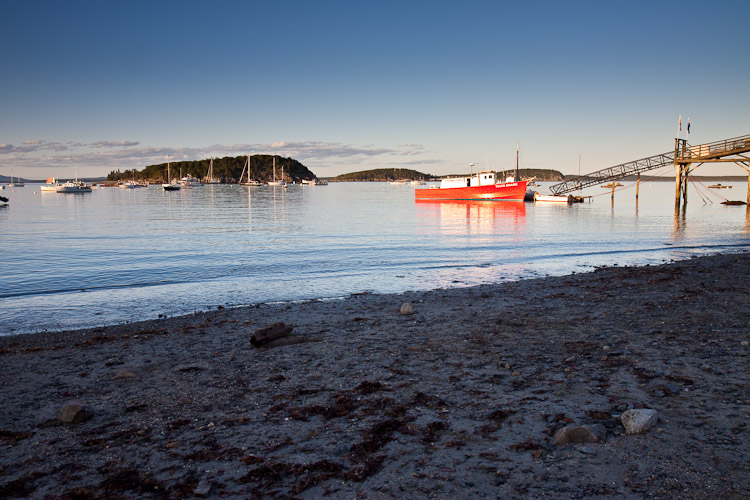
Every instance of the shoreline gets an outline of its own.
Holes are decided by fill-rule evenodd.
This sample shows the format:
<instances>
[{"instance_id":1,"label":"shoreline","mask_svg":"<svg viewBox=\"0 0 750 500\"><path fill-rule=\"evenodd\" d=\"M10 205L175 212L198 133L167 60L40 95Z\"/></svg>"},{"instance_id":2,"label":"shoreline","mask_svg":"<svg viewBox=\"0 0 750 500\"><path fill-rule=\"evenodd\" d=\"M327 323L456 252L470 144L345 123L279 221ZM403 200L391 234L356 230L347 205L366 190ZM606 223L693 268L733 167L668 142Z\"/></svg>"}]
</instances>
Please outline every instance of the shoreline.
<instances>
[{"instance_id":1,"label":"shoreline","mask_svg":"<svg viewBox=\"0 0 750 500\"><path fill-rule=\"evenodd\" d=\"M540 498L743 498L750 486L745 470L750 456L747 429L750 414L747 300L750 286L741 279L750 272L750 252L702 257L660 265L600 268L592 272L496 284L385 295L359 294L336 300L262 304L83 330L22 334L0 337L0 360L6 368L6 381L0 392L6 410L0 417L0 441L5 449L0 464L0 496L38 498L179 498L187 496L222 498L404 498ZM656 409L660 422L642 434L626 434L619 417L632 408ZM556 433L567 426L598 426L605 430L604 441L554 445ZM279 320L294 326L293 334L260 348L251 347L250 335ZM80 422L61 423L60 411L73 401L81 404ZM403 303L412 304L414 314L400 314Z\"/></svg>"}]
</instances>

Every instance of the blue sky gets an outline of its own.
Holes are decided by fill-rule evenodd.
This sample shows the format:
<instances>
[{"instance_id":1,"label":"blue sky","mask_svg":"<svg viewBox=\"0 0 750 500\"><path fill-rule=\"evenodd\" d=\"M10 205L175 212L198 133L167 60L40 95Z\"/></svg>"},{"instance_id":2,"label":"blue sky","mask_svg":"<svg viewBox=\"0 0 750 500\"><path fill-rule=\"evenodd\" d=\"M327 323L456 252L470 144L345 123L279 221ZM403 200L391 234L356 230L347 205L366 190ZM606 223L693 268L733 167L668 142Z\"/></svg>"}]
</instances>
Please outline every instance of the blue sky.
<instances>
[{"instance_id":1,"label":"blue sky","mask_svg":"<svg viewBox=\"0 0 750 500\"><path fill-rule=\"evenodd\" d=\"M116 1L26 2L6 0L0 3L4 21L0 36L0 174L31 178L70 177L76 165L80 176L102 176L115 169L141 168L167 159L193 159L252 153L270 153L296 157L320 177L373 168L402 167L437 174L465 172L471 162L498 170L514 166L516 140L521 142L521 167L556 169L569 174L577 173L580 155L582 173L672 150L679 116L691 119L691 144L750 134L750 67L747 63L746 21L750 18L750 1L658 1L596 2L288 1L266 2ZM705 166L696 173L743 174L737 166Z\"/></svg>"}]
</instances>

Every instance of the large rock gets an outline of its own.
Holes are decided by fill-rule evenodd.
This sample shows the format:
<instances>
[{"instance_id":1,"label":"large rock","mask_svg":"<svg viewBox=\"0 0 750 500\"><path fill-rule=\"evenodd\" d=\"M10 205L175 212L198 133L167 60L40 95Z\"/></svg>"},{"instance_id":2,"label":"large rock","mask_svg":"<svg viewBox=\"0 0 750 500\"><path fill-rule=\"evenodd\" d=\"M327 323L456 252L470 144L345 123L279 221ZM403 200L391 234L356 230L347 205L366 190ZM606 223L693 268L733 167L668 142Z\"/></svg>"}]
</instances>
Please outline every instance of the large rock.
<instances>
[{"instance_id":1,"label":"large rock","mask_svg":"<svg viewBox=\"0 0 750 500\"><path fill-rule=\"evenodd\" d=\"M644 432L654 426L658 421L658 412L653 409L632 409L623 413L621 417L621 421L626 430L626 434L636 434Z\"/></svg>"},{"instance_id":2,"label":"large rock","mask_svg":"<svg viewBox=\"0 0 750 500\"><path fill-rule=\"evenodd\" d=\"M79 402L66 404L61 410L58 419L64 423L80 423L90 419L93 415L93 411L88 407L84 406Z\"/></svg>"},{"instance_id":3,"label":"large rock","mask_svg":"<svg viewBox=\"0 0 750 500\"><path fill-rule=\"evenodd\" d=\"M553 445L561 446L570 443L591 443L604 442L606 439L606 428L600 424L591 424L593 425L568 426L558 430L555 434Z\"/></svg>"}]
</instances>

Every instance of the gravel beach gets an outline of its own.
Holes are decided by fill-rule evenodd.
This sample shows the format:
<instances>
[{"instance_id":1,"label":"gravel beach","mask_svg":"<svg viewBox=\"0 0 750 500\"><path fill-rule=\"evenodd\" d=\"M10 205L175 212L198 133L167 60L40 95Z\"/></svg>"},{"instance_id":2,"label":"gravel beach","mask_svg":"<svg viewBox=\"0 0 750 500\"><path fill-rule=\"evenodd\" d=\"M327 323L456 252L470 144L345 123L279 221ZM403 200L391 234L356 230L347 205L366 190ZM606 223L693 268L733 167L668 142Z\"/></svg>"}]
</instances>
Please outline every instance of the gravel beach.
<instances>
[{"instance_id":1,"label":"gravel beach","mask_svg":"<svg viewBox=\"0 0 750 500\"><path fill-rule=\"evenodd\" d=\"M588 273L475 287L388 295L362 294L336 300L258 305L90 330L0 337L0 360L4 381L0 390L0 497L50 499L159 498L626 498L747 499L750 495L750 403L748 359L750 335L750 253L709 256L656 266L604 268ZM290 334L257 348L249 342L256 331L278 322L294 327Z\"/></svg>"}]
</instances>

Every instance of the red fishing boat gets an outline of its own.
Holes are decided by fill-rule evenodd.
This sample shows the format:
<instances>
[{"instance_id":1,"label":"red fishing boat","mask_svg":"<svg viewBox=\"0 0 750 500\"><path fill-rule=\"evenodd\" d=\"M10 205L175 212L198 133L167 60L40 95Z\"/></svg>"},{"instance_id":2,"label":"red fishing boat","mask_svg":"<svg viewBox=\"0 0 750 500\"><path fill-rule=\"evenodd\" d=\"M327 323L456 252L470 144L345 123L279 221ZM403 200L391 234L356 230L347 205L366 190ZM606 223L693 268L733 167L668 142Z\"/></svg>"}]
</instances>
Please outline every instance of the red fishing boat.
<instances>
[{"instance_id":1,"label":"red fishing boat","mask_svg":"<svg viewBox=\"0 0 750 500\"><path fill-rule=\"evenodd\" d=\"M470 173L469 177L457 177L442 179L440 186L432 186L428 189L415 189L415 200L516 200L523 201L526 195L528 181L518 181L519 175L518 163L519 147L517 142L517 152L515 177L507 177L505 182L499 182L496 171L483 171L476 174ZM471 163L472 171L475 164Z\"/></svg>"},{"instance_id":2,"label":"red fishing boat","mask_svg":"<svg viewBox=\"0 0 750 500\"><path fill-rule=\"evenodd\" d=\"M526 193L528 181L517 181L512 177L507 178L505 182L498 182L496 172L485 171L465 177L458 177L443 179L439 187L435 185L428 189L415 189L415 199L420 200L428 199L435 200L516 200L523 201Z\"/></svg>"}]
</instances>

